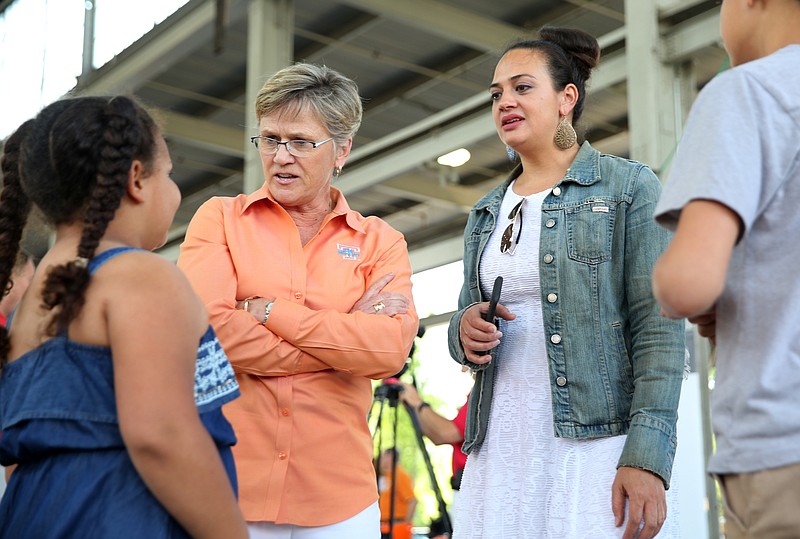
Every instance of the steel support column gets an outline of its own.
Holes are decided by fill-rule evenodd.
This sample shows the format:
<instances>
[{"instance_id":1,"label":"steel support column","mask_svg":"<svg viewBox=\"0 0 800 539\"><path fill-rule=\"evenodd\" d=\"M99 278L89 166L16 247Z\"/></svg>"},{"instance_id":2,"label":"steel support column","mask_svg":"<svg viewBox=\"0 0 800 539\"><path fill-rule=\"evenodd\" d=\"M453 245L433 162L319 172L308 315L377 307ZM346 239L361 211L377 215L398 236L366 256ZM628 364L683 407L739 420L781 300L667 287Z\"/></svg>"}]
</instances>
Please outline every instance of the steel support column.
<instances>
[{"instance_id":1,"label":"steel support column","mask_svg":"<svg viewBox=\"0 0 800 539\"><path fill-rule=\"evenodd\" d=\"M254 110L256 96L266 80L278 70L290 64L293 58L293 38L294 16L293 4L291 0L251 0L249 5L246 92L246 105L244 137L245 150L243 191L247 193L257 190L265 181L258 152L250 145L249 137L259 132Z\"/></svg>"},{"instance_id":2,"label":"steel support column","mask_svg":"<svg viewBox=\"0 0 800 539\"><path fill-rule=\"evenodd\" d=\"M676 111L676 102L672 95L675 74L672 65L662 62L662 34L659 22L659 14L656 2L637 0L625 0L626 36L626 53L628 72L627 88L630 138L630 157L648 165L657 173L673 151L678 141L675 118L682 113Z\"/></svg>"}]
</instances>

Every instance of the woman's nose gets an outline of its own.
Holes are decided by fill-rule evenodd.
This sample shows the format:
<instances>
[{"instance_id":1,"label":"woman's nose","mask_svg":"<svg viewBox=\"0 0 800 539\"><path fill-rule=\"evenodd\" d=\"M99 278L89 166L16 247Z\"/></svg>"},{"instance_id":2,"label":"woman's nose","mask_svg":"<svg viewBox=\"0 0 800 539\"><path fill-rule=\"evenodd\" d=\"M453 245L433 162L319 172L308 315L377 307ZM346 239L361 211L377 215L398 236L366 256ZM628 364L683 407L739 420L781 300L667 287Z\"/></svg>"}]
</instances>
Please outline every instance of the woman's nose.
<instances>
[{"instance_id":1,"label":"woman's nose","mask_svg":"<svg viewBox=\"0 0 800 539\"><path fill-rule=\"evenodd\" d=\"M277 148L275 153L273 156L273 160L282 163L291 162L295 160L295 156L290 153L286 145L280 144Z\"/></svg>"},{"instance_id":2,"label":"woman's nose","mask_svg":"<svg viewBox=\"0 0 800 539\"><path fill-rule=\"evenodd\" d=\"M499 109L503 110L514 107L516 103L512 96L510 96L507 94L503 94L497 101L497 105Z\"/></svg>"}]
</instances>

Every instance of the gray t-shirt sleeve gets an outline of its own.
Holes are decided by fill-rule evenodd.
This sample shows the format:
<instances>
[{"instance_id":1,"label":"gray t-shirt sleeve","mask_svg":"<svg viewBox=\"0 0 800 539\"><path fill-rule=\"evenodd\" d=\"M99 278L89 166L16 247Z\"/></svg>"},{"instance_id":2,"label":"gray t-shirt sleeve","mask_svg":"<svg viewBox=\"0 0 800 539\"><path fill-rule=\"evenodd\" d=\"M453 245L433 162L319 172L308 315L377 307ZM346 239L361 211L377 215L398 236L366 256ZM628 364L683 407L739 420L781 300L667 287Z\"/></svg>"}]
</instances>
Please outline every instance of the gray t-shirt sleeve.
<instances>
[{"instance_id":1,"label":"gray t-shirt sleeve","mask_svg":"<svg viewBox=\"0 0 800 539\"><path fill-rule=\"evenodd\" d=\"M657 222L674 231L681 209L692 200L705 199L719 202L738 214L747 230L757 216L762 187L763 155L770 143L768 133L761 132L769 129L770 113L759 93L763 91L752 78L732 70L718 75L701 91L692 107L674 163L654 213Z\"/></svg>"}]
</instances>

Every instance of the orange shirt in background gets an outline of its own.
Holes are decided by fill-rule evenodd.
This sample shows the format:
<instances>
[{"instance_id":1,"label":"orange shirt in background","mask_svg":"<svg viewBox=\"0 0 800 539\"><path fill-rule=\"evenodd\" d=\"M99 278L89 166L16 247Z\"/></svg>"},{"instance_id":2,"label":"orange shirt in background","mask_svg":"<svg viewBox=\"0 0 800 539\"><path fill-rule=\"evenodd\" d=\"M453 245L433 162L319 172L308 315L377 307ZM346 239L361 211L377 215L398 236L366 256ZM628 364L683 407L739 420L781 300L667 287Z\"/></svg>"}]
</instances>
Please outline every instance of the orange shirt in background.
<instances>
[{"instance_id":1,"label":"orange shirt in background","mask_svg":"<svg viewBox=\"0 0 800 539\"><path fill-rule=\"evenodd\" d=\"M250 195L211 198L197 212L188 228L178 263L206 305L213 326L237 374L242 396L223 409L238 438L234 453L239 484L239 501L246 520L310 526L328 525L352 517L377 500L372 441L366 418L373 399L371 381L393 375L403 367L418 328L418 319L412 303L407 314L393 316L348 312L373 281L392 271L396 277L384 288L412 299L410 261L403 236L377 217L365 217L350 209L341 192L331 189L335 205L315 237L302 247L298 230L289 215L271 198L265 186ZM235 308L237 301L252 296L276 299L265 327L250 314Z\"/></svg>"},{"instance_id":2,"label":"orange shirt in background","mask_svg":"<svg viewBox=\"0 0 800 539\"><path fill-rule=\"evenodd\" d=\"M409 502L415 498L412 479L404 469L398 464L396 469L397 481L395 488L394 522L409 520L413 515L408 514ZM378 479L379 501L379 505L382 522L389 522L391 513L391 492L393 476L390 472L389 474L381 474Z\"/></svg>"}]
</instances>

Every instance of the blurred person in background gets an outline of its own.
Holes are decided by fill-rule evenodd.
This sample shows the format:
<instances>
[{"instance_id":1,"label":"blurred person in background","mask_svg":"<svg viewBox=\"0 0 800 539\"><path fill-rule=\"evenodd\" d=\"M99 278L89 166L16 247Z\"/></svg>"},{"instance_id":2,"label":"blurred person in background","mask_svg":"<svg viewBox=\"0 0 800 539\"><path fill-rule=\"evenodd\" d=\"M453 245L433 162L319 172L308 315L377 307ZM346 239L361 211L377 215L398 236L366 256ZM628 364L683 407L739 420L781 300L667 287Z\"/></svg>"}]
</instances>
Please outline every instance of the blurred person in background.
<instances>
[{"instance_id":1,"label":"blurred person in background","mask_svg":"<svg viewBox=\"0 0 800 539\"><path fill-rule=\"evenodd\" d=\"M435 411L430 405L422 399L417 390L413 385L401 382L402 390L399 396L401 401L417 414L419 421L421 432L436 445L452 445L453 450L451 462L451 468L452 472L450 484L453 492L453 498L449 510L451 521L458 501L458 497L463 471L466 464L467 456L461 449L463 443L466 423L468 401L464 402L459 408L455 417L451 420Z\"/></svg>"},{"instance_id":2,"label":"blurred person in background","mask_svg":"<svg viewBox=\"0 0 800 539\"><path fill-rule=\"evenodd\" d=\"M381 516L381 533L382 539L409 539L411 535L412 521L417 504L413 480L400 463L399 451L393 447L380 453L377 470L380 512ZM394 491L394 504L392 504L392 491ZM389 523L393 523L391 529Z\"/></svg>"}]
</instances>

